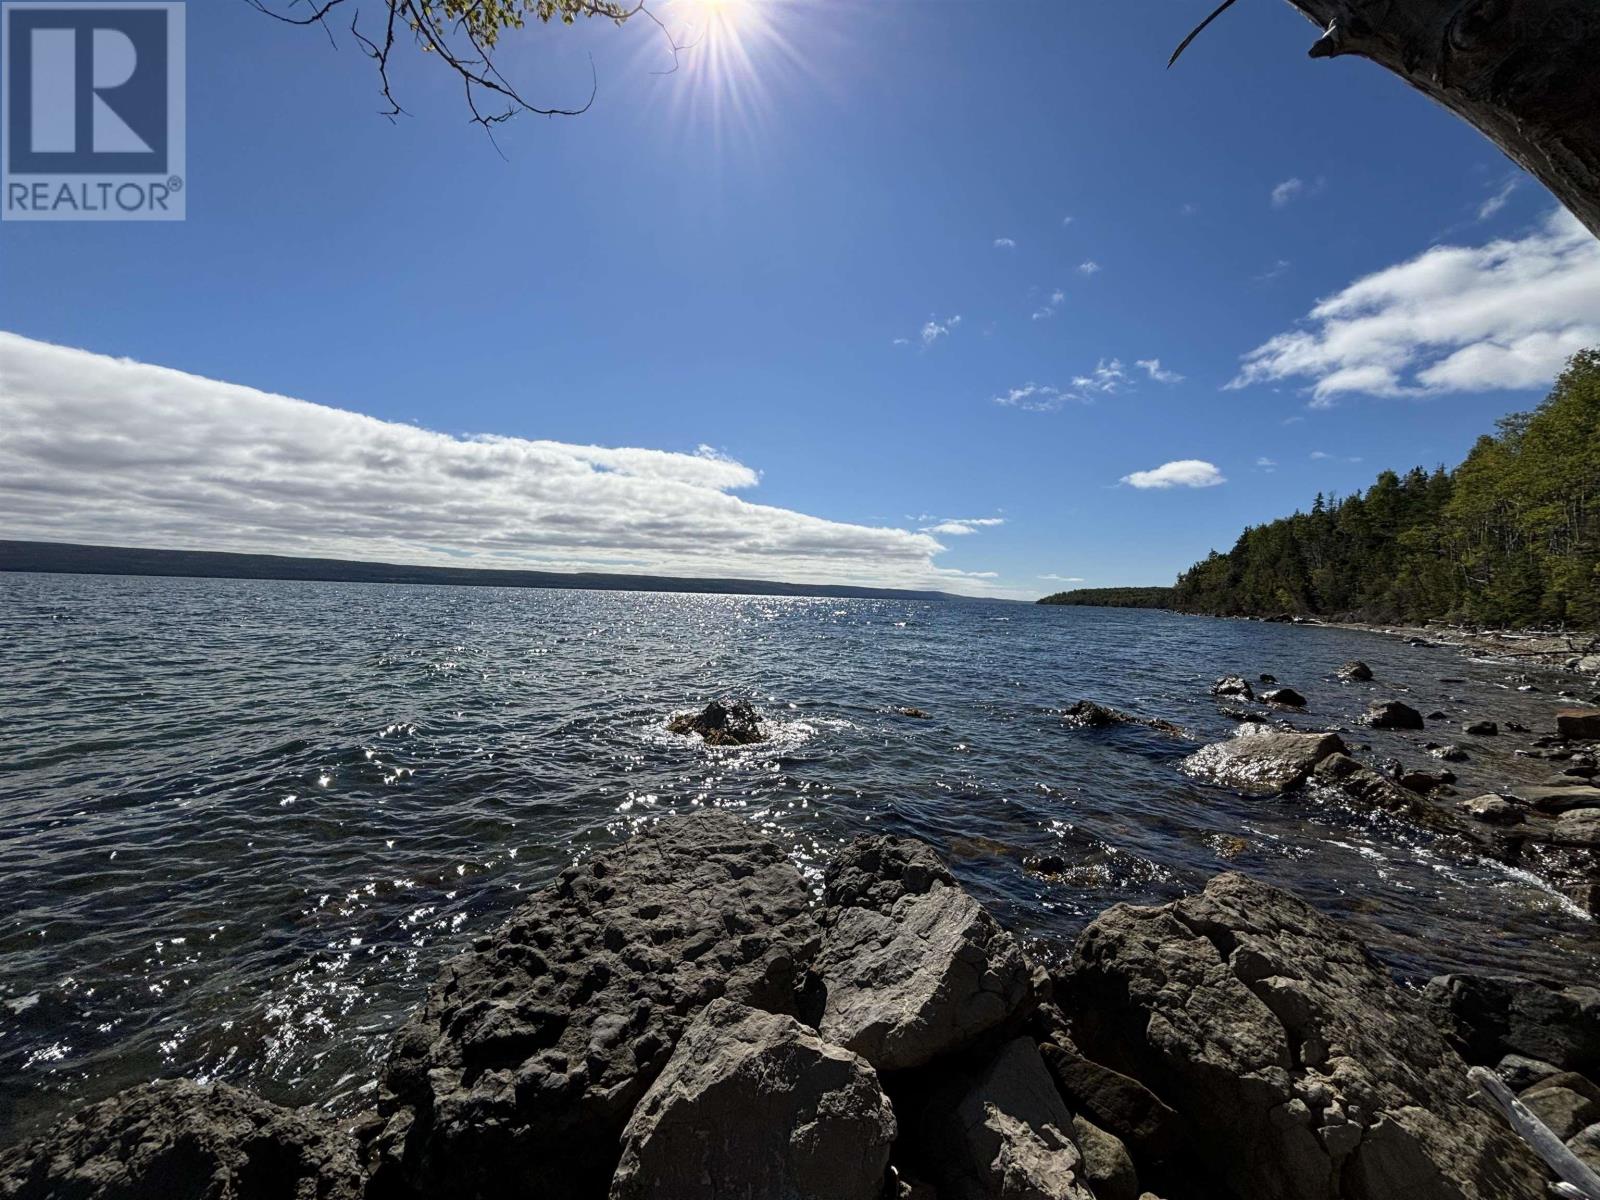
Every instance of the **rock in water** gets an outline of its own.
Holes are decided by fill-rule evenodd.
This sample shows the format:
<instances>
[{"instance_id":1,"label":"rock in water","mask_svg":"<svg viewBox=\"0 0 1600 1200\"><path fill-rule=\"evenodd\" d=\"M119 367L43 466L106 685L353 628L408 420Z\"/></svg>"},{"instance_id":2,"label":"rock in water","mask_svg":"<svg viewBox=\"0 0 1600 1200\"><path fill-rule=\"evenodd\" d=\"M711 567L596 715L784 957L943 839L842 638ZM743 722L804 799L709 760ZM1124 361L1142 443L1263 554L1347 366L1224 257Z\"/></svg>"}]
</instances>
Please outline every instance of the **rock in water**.
<instances>
[{"instance_id":1,"label":"rock in water","mask_svg":"<svg viewBox=\"0 0 1600 1200\"><path fill-rule=\"evenodd\" d=\"M1467 724L1464 731L1468 734L1474 736L1497 736L1499 732L1498 724L1493 721L1484 720Z\"/></svg>"},{"instance_id":2,"label":"rock in water","mask_svg":"<svg viewBox=\"0 0 1600 1200\"><path fill-rule=\"evenodd\" d=\"M680 714L668 722L668 731L680 735L699 734L707 745L720 746L753 744L765 741L766 737L757 712L748 701L739 701L728 707L717 701L712 701L698 714Z\"/></svg>"},{"instance_id":3,"label":"rock in water","mask_svg":"<svg viewBox=\"0 0 1600 1200\"><path fill-rule=\"evenodd\" d=\"M1288 894L1230 873L1214 878L1201 894L1158 907L1117 906L1094 921L1077 944L1069 1008L1074 1036L1085 1052L1136 1077L1194 1125L1201 1154L1236 1194L1262 1200L1404 1197L1408 1200L1533 1200L1543 1194L1542 1169L1496 1117L1472 1104L1465 1066L1420 1008L1347 932Z\"/></svg>"},{"instance_id":4,"label":"rock in water","mask_svg":"<svg viewBox=\"0 0 1600 1200\"><path fill-rule=\"evenodd\" d=\"M366 1188L354 1141L321 1114L283 1108L227 1085L166 1081L132 1088L60 1122L45 1137L0 1154L0 1196L10 1200L308 1200L360 1200Z\"/></svg>"},{"instance_id":5,"label":"rock in water","mask_svg":"<svg viewBox=\"0 0 1600 1200\"><path fill-rule=\"evenodd\" d=\"M1566 709L1556 713L1557 731L1561 737L1573 740L1591 740L1600 739L1600 709Z\"/></svg>"},{"instance_id":6,"label":"rock in water","mask_svg":"<svg viewBox=\"0 0 1600 1200\"><path fill-rule=\"evenodd\" d=\"M940 1197L949 1200L1096 1200L1087 1187L1085 1162L1073 1135L1072 1118L1043 1065L1033 1039L1022 1036L1006 1043L952 1110L930 1114L926 1136Z\"/></svg>"},{"instance_id":7,"label":"rock in water","mask_svg":"<svg viewBox=\"0 0 1600 1200\"><path fill-rule=\"evenodd\" d=\"M826 987L826 1003L819 1028L823 1036L863 1056L879 1070L893 1071L924 1065L1027 1013L1037 1002L1042 982L1015 942L972 897L955 887L937 882L927 893L903 895L886 913L866 908L848 908L827 917L829 927L815 966Z\"/></svg>"},{"instance_id":8,"label":"rock in water","mask_svg":"<svg viewBox=\"0 0 1600 1200\"><path fill-rule=\"evenodd\" d=\"M1243 725L1229 741L1208 745L1184 760L1180 768L1187 774L1201 781L1256 795L1279 795L1303 783L1322 759L1345 750L1344 742L1334 733L1295 733L1278 731L1263 726Z\"/></svg>"},{"instance_id":9,"label":"rock in water","mask_svg":"<svg viewBox=\"0 0 1600 1200\"><path fill-rule=\"evenodd\" d=\"M1221 678L1214 683L1211 689L1212 696L1220 696L1237 697L1247 700L1254 700L1254 691L1250 683L1241 676L1234 675Z\"/></svg>"},{"instance_id":10,"label":"rock in water","mask_svg":"<svg viewBox=\"0 0 1600 1200\"><path fill-rule=\"evenodd\" d=\"M1182 728L1170 722L1156 718L1139 717L1086 700L1078 702L1064 713L1063 721L1070 728L1108 728L1127 725L1138 725L1180 737L1188 736Z\"/></svg>"},{"instance_id":11,"label":"rock in water","mask_svg":"<svg viewBox=\"0 0 1600 1200\"><path fill-rule=\"evenodd\" d=\"M1374 702L1363 719L1363 723L1374 729L1389 730L1423 730L1426 724L1420 712L1401 702L1394 700Z\"/></svg>"},{"instance_id":12,"label":"rock in water","mask_svg":"<svg viewBox=\"0 0 1600 1200\"><path fill-rule=\"evenodd\" d=\"M1373 672L1367 664L1359 660L1352 660L1341 667L1338 672L1339 676L1347 680L1358 682L1367 682L1373 679Z\"/></svg>"},{"instance_id":13,"label":"rock in water","mask_svg":"<svg viewBox=\"0 0 1600 1200\"><path fill-rule=\"evenodd\" d=\"M639 1104L624 1132L621 1161L611 1185L611 1200L731 1200L743 1197L825 1197L829 1200L876 1200L883 1195L890 1148L897 1131L893 1111L871 1067L858 1056L824 1041L794 1019L719 1000L713 1001L685 1032L666 1067Z\"/></svg>"},{"instance_id":14,"label":"rock in water","mask_svg":"<svg viewBox=\"0 0 1600 1200\"><path fill-rule=\"evenodd\" d=\"M1262 699L1267 703L1285 707L1304 708L1308 702L1300 692L1288 687L1279 687L1263 694Z\"/></svg>"},{"instance_id":15,"label":"rock in water","mask_svg":"<svg viewBox=\"0 0 1600 1200\"><path fill-rule=\"evenodd\" d=\"M397 1034L384 1075L379 1113L388 1120L373 1146L377 1178L397 1181L422 1195L562 1200L603 1194L618 1160L618 1138L637 1102L662 1071L685 1028L701 1008L720 996L768 1011L798 1013L818 937L806 885L779 848L734 815L710 811L668 818L617 847L569 867L549 889L446 968L425 1002Z\"/></svg>"}]
</instances>

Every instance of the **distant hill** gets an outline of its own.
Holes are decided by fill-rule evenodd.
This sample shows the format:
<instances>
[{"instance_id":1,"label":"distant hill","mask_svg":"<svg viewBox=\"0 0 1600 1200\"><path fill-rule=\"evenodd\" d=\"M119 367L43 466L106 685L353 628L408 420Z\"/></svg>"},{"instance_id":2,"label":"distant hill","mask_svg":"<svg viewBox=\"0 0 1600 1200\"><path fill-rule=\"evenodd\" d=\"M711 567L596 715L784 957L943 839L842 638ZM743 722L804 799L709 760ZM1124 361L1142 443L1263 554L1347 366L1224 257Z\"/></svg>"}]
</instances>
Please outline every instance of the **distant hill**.
<instances>
[{"instance_id":1,"label":"distant hill","mask_svg":"<svg viewBox=\"0 0 1600 1200\"><path fill-rule=\"evenodd\" d=\"M1038 603L1049 605L1161 609L1171 607L1172 589L1161 587L1080 589L1061 592L1041 599Z\"/></svg>"},{"instance_id":2,"label":"distant hill","mask_svg":"<svg viewBox=\"0 0 1600 1200\"><path fill-rule=\"evenodd\" d=\"M688 578L602 573L576 573L421 566L235 553L96 546L61 543L0 540L0 571L405 584L640 591L851 598L943 600L959 598L942 592L799 584L726 578Z\"/></svg>"}]
</instances>

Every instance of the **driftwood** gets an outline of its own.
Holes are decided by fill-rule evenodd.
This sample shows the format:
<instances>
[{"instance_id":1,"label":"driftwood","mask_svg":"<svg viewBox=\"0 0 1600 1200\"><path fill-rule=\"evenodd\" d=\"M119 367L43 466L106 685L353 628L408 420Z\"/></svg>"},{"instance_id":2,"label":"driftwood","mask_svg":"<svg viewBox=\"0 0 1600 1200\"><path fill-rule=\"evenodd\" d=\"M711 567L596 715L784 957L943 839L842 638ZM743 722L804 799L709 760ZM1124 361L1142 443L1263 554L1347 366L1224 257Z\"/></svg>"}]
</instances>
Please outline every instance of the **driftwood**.
<instances>
[{"instance_id":1,"label":"driftwood","mask_svg":"<svg viewBox=\"0 0 1600 1200\"><path fill-rule=\"evenodd\" d=\"M1289 0L1290 4L1325 32L1309 51L1314 59L1353 55L1374 61L1477 128L1520 166L1540 180L1592 232L1600 236L1600 64L1600 3L1590 0ZM1201 30L1235 2L1227 0L1201 25ZM1178 53L1201 31L1197 28Z\"/></svg>"},{"instance_id":2,"label":"driftwood","mask_svg":"<svg viewBox=\"0 0 1600 1200\"><path fill-rule=\"evenodd\" d=\"M1494 1073L1483 1067L1472 1067L1468 1073L1469 1080L1478 1087L1505 1116L1515 1132L1528 1144L1562 1181L1551 1188L1556 1194L1576 1200L1600 1200L1600 1177L1572 1153L1563 1142L1526 1107Z\"/></svg>"}]
</instances>

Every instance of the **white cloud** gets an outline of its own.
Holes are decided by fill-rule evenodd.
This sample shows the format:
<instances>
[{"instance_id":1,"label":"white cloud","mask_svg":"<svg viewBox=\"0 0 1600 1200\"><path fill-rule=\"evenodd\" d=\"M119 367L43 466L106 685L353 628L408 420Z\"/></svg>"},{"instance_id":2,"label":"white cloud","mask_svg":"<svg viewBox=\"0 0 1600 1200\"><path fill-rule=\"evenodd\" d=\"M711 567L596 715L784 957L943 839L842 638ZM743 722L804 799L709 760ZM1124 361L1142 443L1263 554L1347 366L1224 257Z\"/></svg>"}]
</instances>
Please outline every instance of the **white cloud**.
<instances>
[{"instance_id":1,"label":"white cloud","mask_svg":"<svg viewBox=\"0 0 1600 1200\"><path fill-rule=\"evenodd\" d=\"M1253 277L1254 282L1263 283L1272 281L1280 277L1288 271L1292 265L1291 261L1280 258L1267 270Z\"/></svg>"},{"instance_id":2,"label":"white cloud","mask_svg":"<svg viewBox=\"0 0 1600 1200\"><path fill-rule=\"evenodd\" d=\"M1304 191L1306 185L1302 179L1295 177L1279 183L1270 192L1272 207L1281 208L1286 206Z\"/></svg>"},{"instance_id":3,"label":"white cloud","mask_svg":"<svg viewBox=\"0 0 1600 1200\"><path fill-rule=\"evenodd\" d=\"M1091 399L1095 396L1105 394L1116 394L1127 382L1127 376L1121 361L1114 358L1109 360L1101 359L1092 373L1074 378L1073 387L1080 393L1082 398Z\"/></svg>"},{"instance_id":4,"label":"white cloud","mask_svg":"<svg viewBox=\"0 0 1600 1200\"><path fill-rule=\"evenodd\" d=\"M1067 583L1083 583L1087 581L1082 577L1070 577L1052 573L1038 575L1039 580Z\"/></svg>"},{"instance_id":5,"label":"white cloud","mask_svg":"<svg viewBox=\"0 0 1600 1200\"><path fill-rule=\"evenodd\" d=\"M476 566L587 569L935 588L993 594L977 574L935 565L944 545L928 533L843 523L752 502L734 494L758 486L757 471L705 446L692 453L579 445L492 435L454 436L190 375L0 333L0 527L15 538Z\"/></svg>"},{"instance_id":6,"label":"white cloud","mask_svg":"<svg viewBox=\"0 0 1600 1200\"><path fill-rule=\"evenodd\" d=\"M1009 237L999 237L994 239L993 246L1000 249L1014 249L1017 244L1015 240Z\"/></svg>"},{"instance_id":7,"label":"white cloud","mask_svg":"<svg viewBox=\"0 0 1600 1200\"><path fill-rule=\"evenodd\" d=\"M1185 202L1180 209L1180 215L1187 216L1191 216L1198 212L1198 206L1191 202Z\"/></svg>"},{"instance_id":8,"label":"white cloud","mask_svg":"<svg viewBox=\"0 0 1600 1200\"><path fill-rule=\"evenodd\" d=\"M1137 360L1136 365L1146 371L1150 379L1158 383L1174 384L1182 382L1185 378L1182 374L1163 368L1160 359Z\"/></svg>"},{"instance_id":9,"label":"white cloud","mask_svg":"<svg viewBox=\"0 0 1600 1200\"><path fill-rule=\"evenodd\" d=\"M1501 389L1528 389L1547 385L1574 351L1600 343L1600 243L1568 214L1558 209L1535 231L1517 239L1498 239L1480 247L1437 246L1408 261L1364 277L1313 307L1304 327L1280 334L1243 357L1241 371L1228 387L1294 379L1309 382L1314 407L1326 407L1347 392L1396 397Z\"/></svg>"},{"instance_id":10,"label":"white cloud","mask_svg":"<svg viewBox=\"0 0 1600 1200\"><path fill-rule=\"evenodd\" d=\"M1484 200L1478 209L1477 218L1480 222L1487 221L1503 210L1519 183L1519 179L1513 176L1506 181L1498 192Z\"/></svg>"},{"instance_id":11,"label":"white cloud","mask_svg":"<svg viewBox=\"0 0 1600 1200\"><path fill-rule=\"evenodd\" d=\"M920 341L924 348L931 347L941 338L949 336L962 322L962 316L957 314L943 319L931 318L925 323L920 332Z\"/></svg>"},{"instance_id":12,"label":"white cloud","mask_svg":"<svg viewBox=\"0 0 1600 1200\"><path fill-rule=\"evenodd\" d=\"M1061 222L1062 227L1066 227L1071 225L1075 219L1072 215L1063 215Z\"/></svg>"},{"instance_id":13,"label":"white cloud","mask_svg":"<svg viewBox=\"0 0 1600 1200\"><path fill-rule=\"evenodd\" d=\"M1032 412L1046 412L1058 410L1072 396L1052 386L1038 384L1031 381L993 398L993 403Z\"/></svg>"},{"instance_id":14,"label":"white cloud","mask_svg":"<svg viewBox=\"0 0 1600 1200\"><path fill-rule=\"evenodd\" d=\"M1048 319L1054 316L1059 307L1064 303L1065 297L1064 291L1058 288L1053 291L1046 303L1032 314L1032 319L1036 321Z\"/></svg>"},{"instance_id":15,"label":"white cloud","mask_svg":"<svg viewBox=\"0 0 1600 1200\"><path fill-rule=\"evenodd\" d=\"M1278 465L1277 461L1269 457L1263 456L1257 459L1255 464L1257 468L1266 472L1270 473L1274 471Z\"/></svg>"},{"instance_id":16,"label":"white cloud","mask_svg":"<svg viewBox=\"0 0 1600 1200\"><path fill-rule=\"evenodd\" d=\"M1102 270L1101 266L1096 262L1092 260L1088 260L1079 265L1078 271L1087 276L1092 276Z\"/></svg>"},{"instance_id":17,"label":"white cloud","mask_svg":"<svg viewBox=\"0 0 1600 1200\"><path fill-rule=\"evenodd\" d=\"M1005 524L1005 518L980 518L976 519L947 519L933 525L923 528L922 532L940 536L965 536L973 534L984 528L998 527Z\"/></svg>"},{"instance_id":18,"label":"white cloud","mask_svg":"<svg viewBox=\"0 0 1600 1200\"><path fill-rule=\"evenodd\" d=\"M1138 489L1167 489L1175 487L1204 488L1220 485L1227 481L1215 465L1201 460L1180 460L1167 463L1151 470L1139 471L1123 477L1121 482Z\"/></svg>"},{"instance_id":19,"label":"white cloud","mask_svg":"<svg viewBox=\"0 0 1600 1200\"><path fill-rule=\"evenodd\" d=\"M1342 457L1319 450L1310 453L1309 458L1314 461L1325 461L1340 462L1350 464L1359 464L1364 460L1359 456L1348 456Z\"/></svg>"}]
</instances>

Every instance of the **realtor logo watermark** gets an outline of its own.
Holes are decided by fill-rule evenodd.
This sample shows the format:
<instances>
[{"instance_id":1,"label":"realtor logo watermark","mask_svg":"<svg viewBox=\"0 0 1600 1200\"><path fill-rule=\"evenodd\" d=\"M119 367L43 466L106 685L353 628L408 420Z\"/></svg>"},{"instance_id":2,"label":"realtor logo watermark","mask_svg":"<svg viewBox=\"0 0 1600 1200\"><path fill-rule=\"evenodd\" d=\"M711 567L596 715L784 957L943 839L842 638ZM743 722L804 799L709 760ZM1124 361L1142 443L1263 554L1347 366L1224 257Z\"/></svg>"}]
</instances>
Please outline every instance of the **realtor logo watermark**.
<instances>
[{"instance_id":1,"label":"realtor logo watermark","mask_svg":"<svg viewBox=\"0 0 1600 1200\"><path fill-rule=\"evenodd\" d=\"M84 3L37 0L10 0L0 5L0 75L0 218L7 220L183 220L186 214L185 69L185 10L183 2Z\"/></svg>"}]
</instances>

